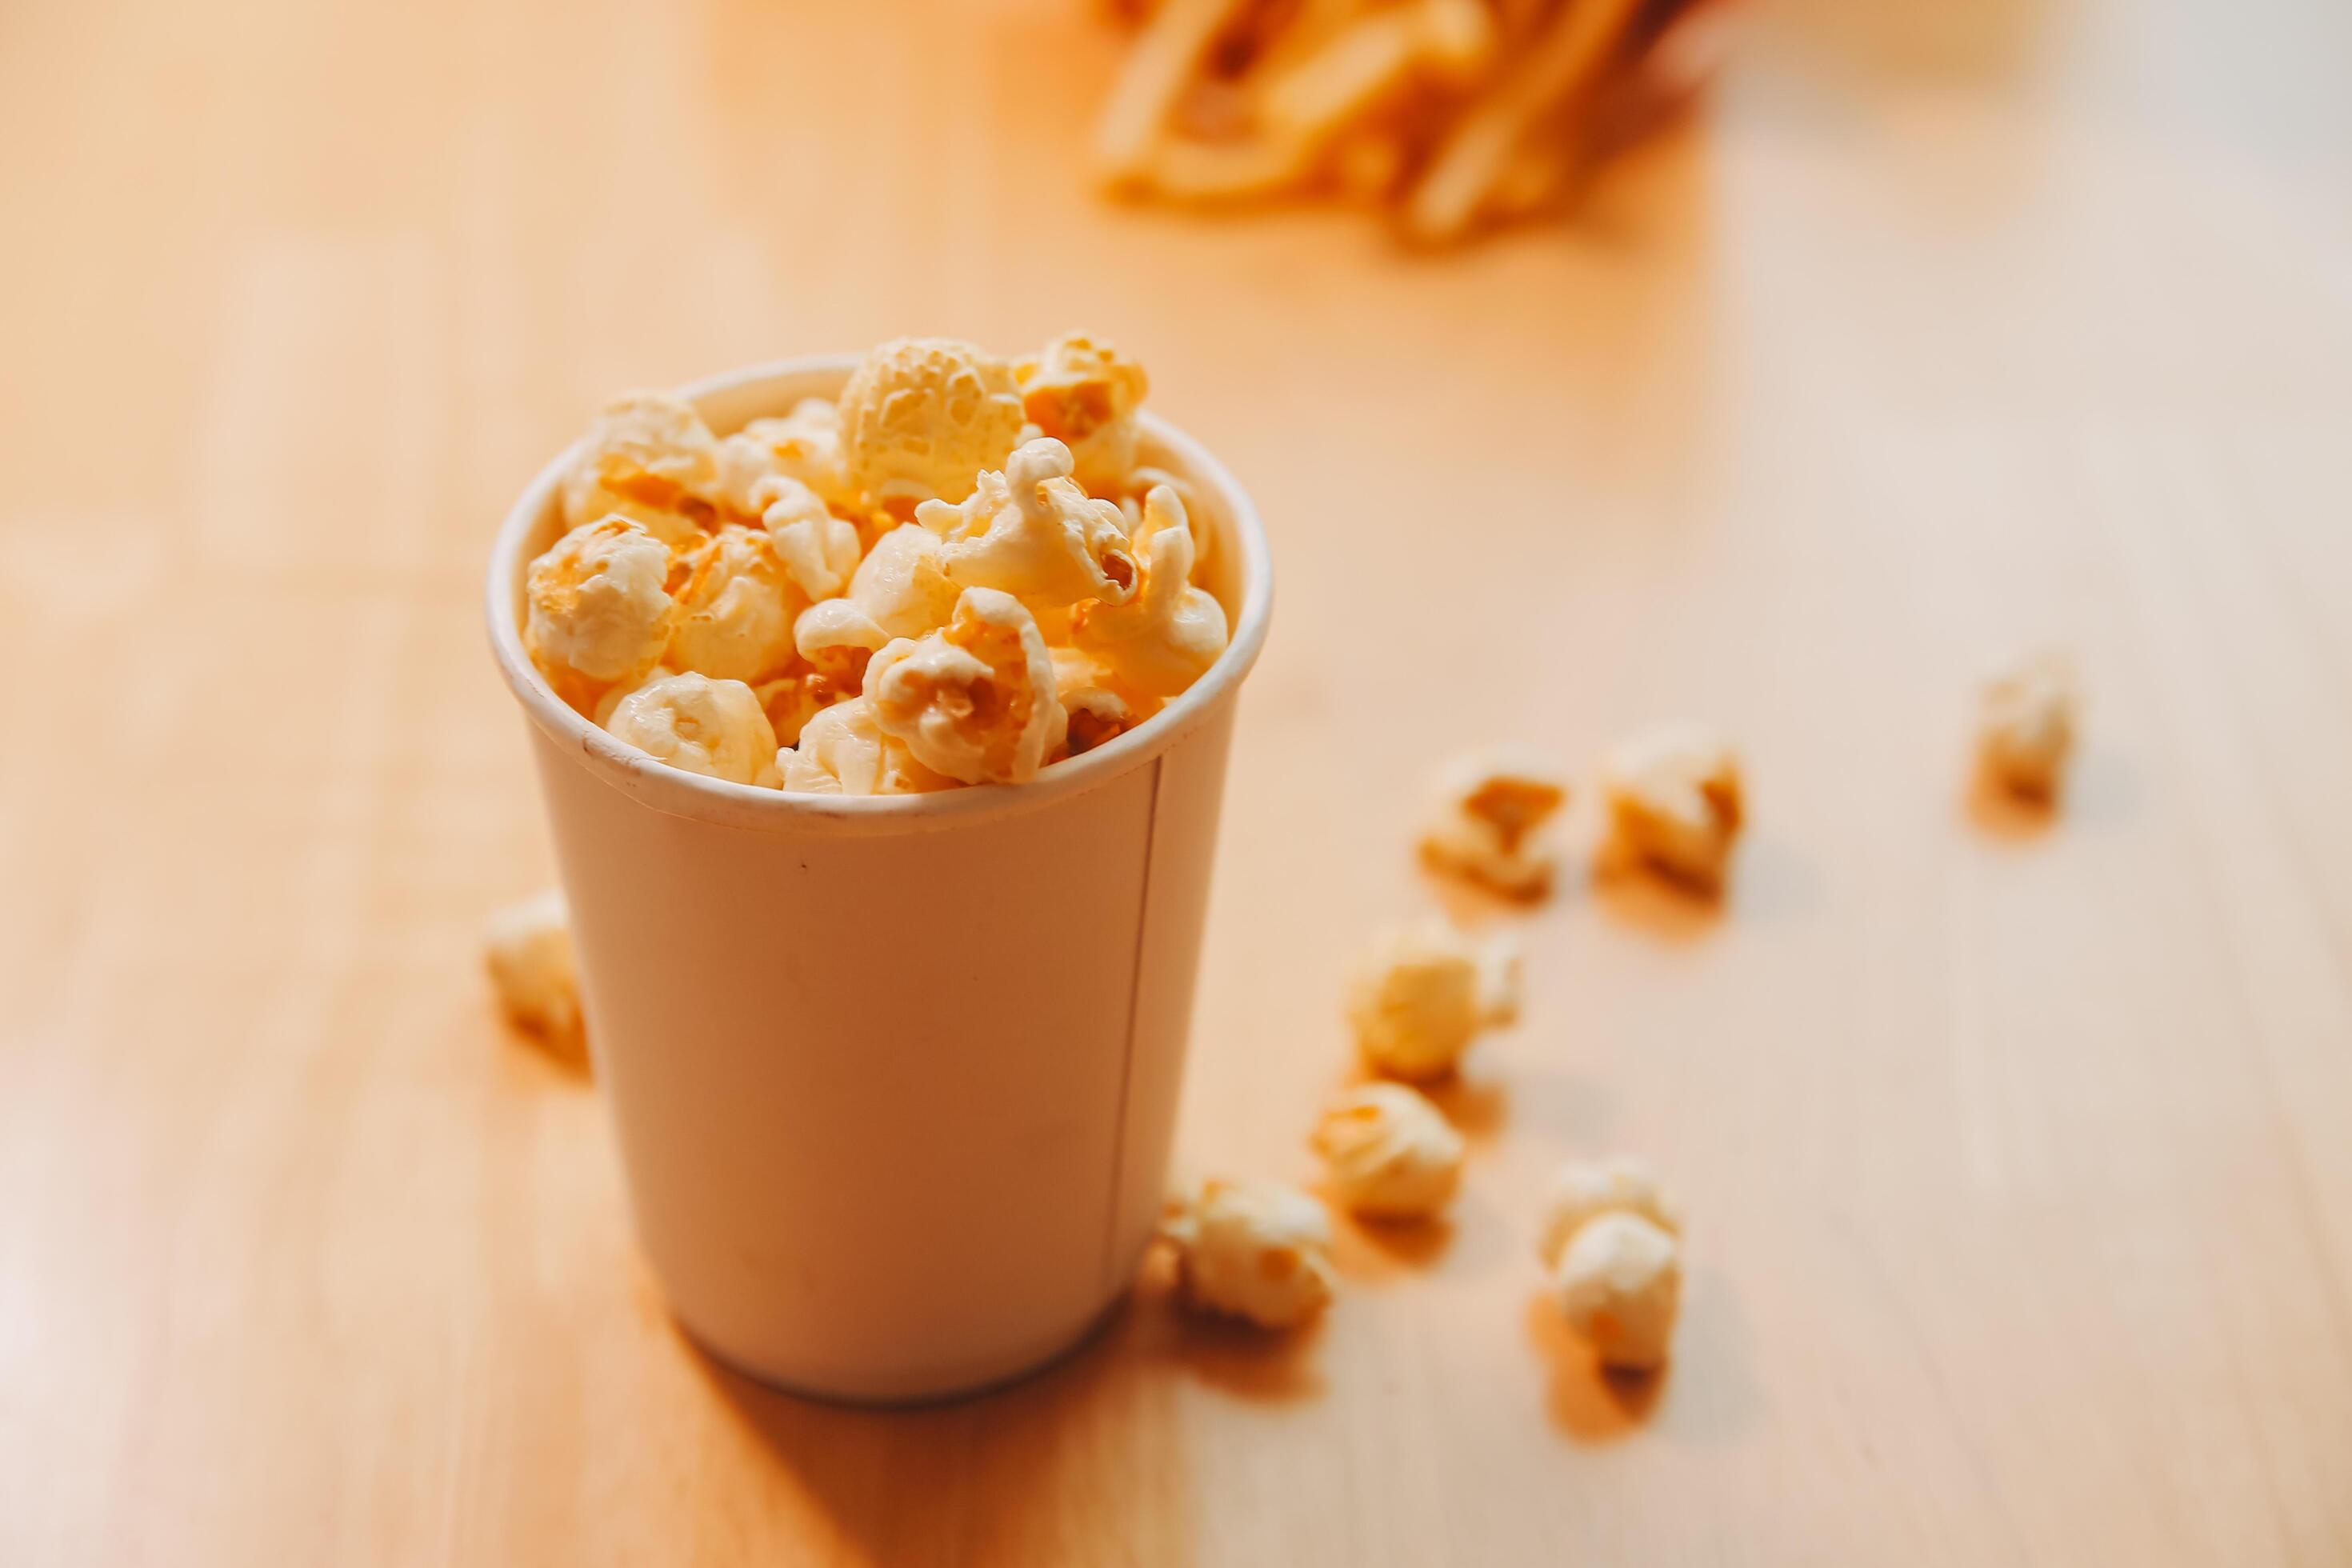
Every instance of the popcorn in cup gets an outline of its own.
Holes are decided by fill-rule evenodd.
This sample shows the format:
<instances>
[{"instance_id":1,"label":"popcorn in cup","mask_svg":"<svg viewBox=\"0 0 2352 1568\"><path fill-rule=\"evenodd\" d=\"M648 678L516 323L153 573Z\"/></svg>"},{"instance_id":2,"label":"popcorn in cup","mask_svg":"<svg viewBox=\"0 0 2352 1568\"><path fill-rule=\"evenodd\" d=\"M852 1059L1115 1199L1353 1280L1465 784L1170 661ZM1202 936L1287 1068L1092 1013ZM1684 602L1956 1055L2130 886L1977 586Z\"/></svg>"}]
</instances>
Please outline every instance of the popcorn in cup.
<instances>
[{"instance_id":1,"label":"popcorn in cup","mask_svg":"<svg viewBox=\"0 0 2352 1568\"><path fill-rule=\"evenodd\" d=\"M525 647L529 566L567 531L563 491L578 447L541 472L505 520L489 569L487 605L495 658L525 712L573 928L594 1074L609 1100L640 1243L681 1324L722 1361L762 1381L823 1397L880 1403L939 1398L987 1387L1040 1367L1076 1344L1127 1290L1160 1215L1235 698L1262 646L1271 610L1271 563L1252 503L1216 459L1172 426L1139 411L1137 461L1177 481L1202 545L1199 584L1233 628L1223 653L1155 711L1095 744L1091 734L1025 782L884 795L799 792L785 770L747 784L669 764L593 721L594 699L551 685ZM719 439L839 393L856 362L847 357L791 361L722 375L681 391ZM803 775L836 779L840 752ZM867 699L825 710L851 725Z\"/></svg>"}]
</instances>

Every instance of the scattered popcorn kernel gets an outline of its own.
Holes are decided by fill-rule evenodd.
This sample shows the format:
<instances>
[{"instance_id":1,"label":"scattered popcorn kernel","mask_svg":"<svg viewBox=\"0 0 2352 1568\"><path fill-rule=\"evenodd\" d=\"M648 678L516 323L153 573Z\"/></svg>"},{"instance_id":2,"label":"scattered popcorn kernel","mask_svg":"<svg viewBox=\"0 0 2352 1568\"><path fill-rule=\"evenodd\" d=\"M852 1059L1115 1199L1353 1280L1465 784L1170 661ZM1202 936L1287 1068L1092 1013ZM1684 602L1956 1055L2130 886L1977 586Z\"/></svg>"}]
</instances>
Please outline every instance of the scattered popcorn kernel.
<instances>
[{"instance_id":1,"label":"scattered popcorn kernel","mask_svg":"<svg viewBox=\"0 0 2352 1568\"><path fill-rule=\"evenodd\" d=\"M593 422L581 452L562 485L562 503L566 526L572 529L613 512L628 516L671 547L690 547L713 515L710 501L717 486L717 444L698 414L683 401L661 393L636 391L607 401Z\"/></svg>"},{"instance_id":2,"label":"scattered popcorn kernel","mask_svg":"<svg viewBox=\"0 0 2352 1568\"><path fill-rule=\"evenodd\" d=\"M831 507L855 512L861 499L857 486L849 478L844 452L840 410L830 399L805 397L785 417L755 419L729 441L759 447L764 455L766 472L782 474L807 487ZM750 453L740 450L736 462L748 466L754 461Z\"/></svg>"},{"instance_id":3,"label":"scattered popcorn kernel","mask_svg":"<svg viewBox=\"0 0 2352 1568\"><path fill-rule=\"evenodd\" d=\"M900 514L925 499L958 503L972 493L980 472L1002 469L1025 422L1020 394L1010 365L971 344L948 339L902 339L879 345L866 356L843 389L838 405L848 475L872 505Z\"/></svg>"},{"instance_id":4,"label":"scattered popcorn kernel","mask_svg":"<svg viewBox=\"0 0 2352 1568\"><path fill-rule=\"evenodd\" d=\"M942 543L929 530L909 522L881 535L853 574L846 595L889 637L918 637L945 624L954 609L961 590L946 574Z\"/></svg>"},{"instance_id":5,"label":"scattered popcorn kernel","mask_svg":"<svg viewBox=\"0 0 2352 1568\"><path fill-rule=\"evenodd\" d=\"M1055 339L1036 357L1014 367L1027 416L1042 434L1064 443L1073 454L1075 480L1090 495L1113 496L1121 491L1135 466L1139 434L1135 413L1148 393L1149 380L1141 365L1122 356L1113 345L1074 333Z\"/></svg>"},{"instance_id":6,"label":"scattered popcorn kernel","mask_svg":"<svg viewBox=\"0 0 2352 1568\"><path fill-rule=\"evenodd\" d=\"M1439 1079L1453 1071L1480 1029L1486 1015L1479 946L1433 920L1382 931L1357 968L1350 987L1347 1011L1366 1065L1384 1076L1415 1081Z\"/></svg>"},{"instance_id":7,"label":"scattered popcorn kernel","mask_svg":"<svg viewBox=\"0 0 2352 1568\"><path fill-rule=\"evenodd\" d=\"M1517 748L1497 748L1460 756L1447 764L1439 776L1431 812L1419 844L1424 857L1432 865L1517 898L1538 897L1549 886L1556 858L1541 831L1567 798L1567 786L1554 768Z\"/></svg>"},{"instance_id":8,"label":"scattered popcorn kernel","mask_svg":"<svg viewBox=\"0 0 2352 1568\"><path fill-rule=\"evenodd\" d=\"M1562 1166L1550 1180L1543 1203L1537 1248L1545 1266L1554 1266L1575 1235L1589 1222L1606 1213L1634 1214L1670 1234L1680 1234L1680 1216L1665 1198L1650 1166L1637 1160L1620 1157L1594 1163L1574 1163Z\"/></svg>"},{"instance_id":9,"label":"scattered popcorn kernel","mask_svg":"<svg viewBox=\"0 0 2352 1568\"><path fill-rule=\"evenodd\" d=\"M1194 545L1182 505L1172 488L1157 487L1145 499L1143 524L1134 544L1142 563L1140 587L1130 601L1121 605L1104 600L1081 604L1072 616L1072 640L1109 669L1120 689L1162 699L1180 694L1212 666L1226 647L1228 632L1223 609L1211 595L1191 584Z\"/></svg>"},{"instance_id":10,"label":"scattered popcorn kernel","mask_svg":"<svg viewBox=\"0 0 2352 1568\"><path fill-rule=\"evenodd\" d=\"M1178 1248L1180 1282L1185 1300L1199 1310L1241 1318L1266 1329L1286 1329L1301 1324L1319 1314L1333 1296L1336 1278L1328 1259L1331 1234L1328 1216L1312 1197L1288 1185L1262 1182L1229 1182L1205 1181L1192 1200L1175 1203L1162 1230Z\"/></svg>"},{"instance_id":11,"label":"scattered popcorn kernel","mask_svg":"<svg viewBox=\"0 0 2352 1568\"><path fill-rule=\"evenodd\" d=\"M788 575L810 601L828 599L841 593L858 565L861 542L856 526L832 514L814 490L796 479L780 476L762 484L757 494L768 503L760 516Z\"/></svg>"},{"instance_id":12,"label":"scattered popcorn kernel","mask_svg":"<svg viewBox=\"0 0 2352 1568\"><path fill-rule=\"evenodd\" d=\"M485 931L486 960L494 985L507 1016L560 1056L575 1061L584 1058L585 1046L574 952L566 908L561 893L551 889L494 912Z\"/></svg>"},{"instance_id":13,"label":"scattered popcorn kernel","mask_svg":"<svg viewBox=\"0 0 2352 1568\"><path fill-rule=\"evenodd\" d=\"M860 795L914 794L949 787L953 782L921 765L898 739L884 734L876 723L869 699L858 695L824 709L806 721L796 746L777 755L782 788L793 793Z\"/></svg>"},{"instance_id":14,"label":"scattered popcorn kernel","mask_svg":"<svg viewBox=\"0 0 2352 1568\"><path fill-rule=\"evenodd\" d=\"M1983 693L1979 734L1980 761L1990 777L2012 793L2036 799L2050 799L2058 793L2074 744L2079 700L2073 666L2063 655L2042 651L2021 660L1994 679Z\"/></svg>"},{"instance_id":15,"label":"scattered popcorn kernel","mask_svg":"<svg viewBox=\"0 0 2352 1568\"><path fill-rule=\"evenodd\" d=\"M1663 871L1707 889L1719 886L1743 818L1742 780L1737 758L1725 742L1693 725L1663 725L1612 750L1602 763L1602 787L1619 845Z\"/></svg>"},{"instance_id":16,"label":"scattered popcorn kernel","mask_svg":"<svg viewBox=\"0 0 2352 1568\"><path fill-rule=\"evenodd\" d=\"M1664 1363L1678 1312L1682 1280L1676 1237L1638 1214L1616 1211L1598 1215L1575 1232L1552 1271L1551 1289L1570 1326L1591 1344L1603 1367L1647 1371Z\"/></svg>"},{"instance_id":17,"label":"scattered popcorn kernel","mask_svg":"<svg viewBox=\"0 0 2352 1568\"><path fill-rule=\"evenodd\" d=\"M631 692L615 706L605 727L608 731L674 767L740 784L755 784L774 763L778 747L766 715L751 688L738 679L715 679L695 671L661 675Z\"/></svg>"},{"instance_id":18,"label":"scattered popcorn kernel","mask_svg":"<svg viewBox=\"0 0 2352 1568\"><path fill-rule=\"evenodd\" d=\"M1071 451L1056 439L1042 438L1024 444L1010 456L1003 472L981 474L976 489L960 506L934 500L919 506L916 519L943 540L945 570L960 585L994 588L1016 595L1037 613L1058 611L1087 598L1124 605L1133 592L1138 574L1122 512L1114 502L1089 499L1071 479Z\"/></svg>"},{"instance_id":19,"label":"scattered popcorn kernel","mask_svg":"<svg viewBox=\"0 0 2352 1568\"><path fill-rule=\"evenodd\" d=\"M845 694L827 677L818 672L795 668L778 678L758 685L754 689L780 747L796 746L809 720L841 699Z\"/></svg>"},{"instance_id":20,"label":"scattered popcorn kernel","mask_svg":"<svg viewBox=\"0 0 2352 1568\"><path fill-rule=\"evenodd\" d=\"M1465 1148L1463 1138L1426 1098L1402 1084L1374 1081L1349 1090L1327 1110L1313 1133L1312 1145L1326 1162L1332 1190L1342 1205L1359 1215L1402 1220L1433 1215L1450 1201L1459 1183Z\"/></svg>"},{"instance_id":21,"label":"scattered popcorn kernel","mask_svg":"<svg viewBox=\"0 0 2352 1568\"><path fill-rule=\"evenodd\" d=\"M793 657L793 622L803 602L766 531L726 523L687 560L688 576L677 594L677 616L667 655L670 665L717 679L755 683L783 667Z\"/></svg>"},{"instance_id":22,"label":"scattered popcorn kernel","mask_svg":"<svg viewBox=\"0 0 2352 1568\"><path fill-rule=\"evenodd\" d=\"M894 639L853 599L825 600L803 612L794 627L795 648L802 659L846 695L859 692L871 655Z\"/></svg>"},{"instance_id":23,"label":"scattered popcorn kernel","mask_svg":"<svg viewBox=\"0 0 2352 1568\"><path fill-rule=\"evenodd\" d=\"M1055 695L1053 662L1032 616L1013 595L976 586L964 591L947 626L920 639L897 639L872 657L864 683L877 723L884 733L902 741L916 759L935 772L967 784L1025 782L1034 777L1050 752L1062 742L1066 719Z\"/></svg>"},{"instance_id":24,"label":"scattered popcorn kernel","mask_svg":"<svg viewBox=\"0 0 2352 1568\"><path fill-rule=\"evenodd\" d=\"M574 528L530 564L527 581L528 613L523 641L533 660L565 699L576 707L592 706L599 687L633 679L656 665L668 644L677 610L666 585L671 561L670 550L637 522L615 516Z\"/></svg>"}]
</instances>

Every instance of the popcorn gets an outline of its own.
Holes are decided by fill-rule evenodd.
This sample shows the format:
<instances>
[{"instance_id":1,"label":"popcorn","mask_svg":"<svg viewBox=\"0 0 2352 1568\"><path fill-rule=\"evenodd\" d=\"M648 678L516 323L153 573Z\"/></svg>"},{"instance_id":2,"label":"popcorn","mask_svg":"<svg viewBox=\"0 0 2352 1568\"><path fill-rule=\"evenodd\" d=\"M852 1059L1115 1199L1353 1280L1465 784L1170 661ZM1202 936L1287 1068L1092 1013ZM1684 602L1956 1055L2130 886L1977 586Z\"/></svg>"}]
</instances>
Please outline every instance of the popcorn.
<instances>
[{"instance_id":1,"label":"popcorn","mask_svg":"<svg viewBox=\"0 0 2352 1568\"><path fill-rule=\"evenodd\" d=\"M859 691L871 655L893 639L855 599L825 600L803 612L794 626L794 644L799 656L816 672L847 693Z\"/></svg>"},{"instance_id":2,"label":"popcorn","mask_svg":"<svg viewBox=\"0 0 2352 1568\"><path fill-rule=\"evenodd\" d=\"M852 576L846 595L889 637L918 637L945 624L956 606L961 590L947 575L942 546L936 535L918 524L906 523L882 535Z\"/></svg>"},{"instance_id":3,"label":"popcorn","mask_svg":"<svg viewBox=\"0 0 2352 1568\"><path fill-rule=\"evenodd\" d=\"M876 722L869 699L859 695L821 710L806 721L796 746L777 755L782 789L798 793L858 795L912 794L948 787L953 783L921 765L896 738L884 734Z\"/></svg>"},{"instance_id":4,"label":"popcorn","mask_svg":"<svg viewBox=\"0 0 2352 1568\"><path fill-rule=\"evenodd\" d=\"M780 475L763 483L756 493L769 502L760 516L787 574L810 601L827 599L842 592L858 564L861 538L855 525L832 515L815 491L798 480Z\"/></svg>"},{"instance_id":5,"label":"popcorn","mask_svg":"<svg viewBox=\"0 0 2352 1568\"><path fill-rule=\"evenodd\" d=\"M1280 1184L1209 1180L1189 1202L1175 1202L1162 1230L1178 1249L1180 1284L1185 1300L1198 1310L1241 1318L1268 1330L1297 1327L1320 1313L1334 1294L1336 1277L1328 1257L1332 1237L1327 1215L1309 1195Z\"/></svg>"},{"instance_id":6,"label":"popcorn","mask_svg":"<svg viewBox=\"0 0 2352 1568\"><path fill-rule=\"evenodd\" d=\"M619 700L605 725L608 731L674 767L742 784L769 782L778 746L765 713L751 687L737 679L715 679L698 672L658 675Z\"/></svg>"},{"instance_id":7,"label":"popcorn","mask_svg":"<svg viewBox=\"0 0 2352 1568\"><path fill-rule=\"evenodd\" d=\"M1107 666L1122 689L1161 699L1180 694L1213 664L1226 646L1228 633L1223 609L1212 595L1190 584L1194 545L1183 508L1172 488L1156 487L1146 496L1143 522L1135 542L1143 563L1141 586L1130 602L1120 604L1103 599L1079 605L1072 615L1072 641Z\"/></svg>"},{"instance_id":8,"label":"popcorn","mask_svg":"<svg viewBox=\"0 0 2352 1568\"><path fill-rule=\"evenodd\" d=\"M1016 595L1038 614L1058 611L1087 598L1124 605L1133 593L1137 572L1122 512L1113 501L1090 500L1071 479L1071 451L1056 439L1042 438L1024 443L1012 454L1003 473L982 473L972 494L958 507L932 500L917 507L917 521L941 537L946 574L960 585L994 588Z\"/></svg>"},{"instance_id":9,"label":"popcorn","mask_svg":"<svg viewBox=\"0 0 2352 1568\"><path fill-rule=\"evenodd\" d=\"M1603 762L1602 785L1619 845L1667 873L1707 890L1719 886L1743 817L1743 789L1738 760L1726 743L1693 725L1663 725L1614 749Z\"/></svg>"},{"instance_id":10,"label":"popcorn","mask_svg":"<svg viewBox=\"0 0 2352 1568\"><path fill-rule=\"evenodd\" d=\"M1983 693L1979 732L1979 759L1987 775L2016 795L2046 801L2057 795L2074 740L2078 698L2074 668L2063 655L2042 651L2022 659L1995 679Z\"/></svg>"},{"instance_id":11,"label":"popcorn","mask_svg":"<svg viewBox=\"0 0 2352 1568\"><path fill-rule=\"evenodd\" d=\"M832 507L846 511L856 510L860 498L857 486L850 479L844 451L841 412L831 400L811 396L799 402L786 417L754 419L729 441L745 447L756 447L768 472L781 474L799 481ZM737 457L738 463L751 460L748 452Z\"/></svg>"},{"instance_id":12,"label":"popcorn","mask_svg":"<svg viewBox=\"0 0 2352 1568\"><path fill-rule=\"evenodd\" d=\"M1149 380L1141 365L1120 355L1114 346L1073 332L1055 339L1035 358L1014 366L1028 418L1043 435L1065 444L1074 456L1076 480L1088 494L1105 496L1119 493L1135 468L1139 434L1136 412L1148 392Z\"/></svg>"},{"instance_id":13,"label":"popcorn","mask_svg":"<svg viewBox=\"0 0 2352 1568\"><path fill-rule=\"evenodd\" d=\"M755 682L781 668L793 658L794 619L804 601L765 531L727 523L688 559L688 576L676 595L678 615L667 654L670 665L721 679Z\"/></svg>"},{"instance_id":14,"label":"popcorn","mask_svg":"<svg viewBox=\"0 0 2352 1568\"><path fill-rule=\"evenodd\" d=\"M494 912L486 927L485 950L488 967L503 1008L512 1021L539 1038L555 1054L572 1060L584 1059L585 1045L573 945L562 893L551 889Z\"/></svg>"},{"instance_id":15,"label":"popcorn","mask_svg":"<svg viewBox=\"0 0 2352 1568\"><path fill-rule=\"evenodd\" d=\"M1481 945L1478 957L1478 1011L1481 1026L1505 1026L1517 1022L1522 1005L1523 952L1516 941L1507 937L1496 937Z\"/></svg>"},{"instance_id":16,"label":"popcorn","mask_svg":"<svg viewBox=\"0 0 2352 1568\"><path fill-rule=\"evenodd\" d=\"M1514 748L1499 748L1457 756L1440 773L1433 805L1420 841L1421 853L1433 865L1514 897L1535 898L1547 889L1555 866L1555 851L1541 840L1541 829L1566 800L1567 787L1555 770L1537 757Z\"/></svg>"},{"instance_id":17,"label":"popcorn","mask_svg":"<svg viewBox=\"0 0 2352 1568\"><path fill-rule=\"evenodd\" d=\"M1614 1210L1593 1218L1576 1232L1552 1270L1551 1289L1569 1325L1591 1344L1603 1367L1647 1371L1664 1364L1678 1313L1682 1280L1678 1242L1674 1235L1640 1215Z\"/></svg>"},{"instance_id":18,"label":"popcorn","mask_svg":"<svg viewBox=\"0 0 2352 1568\"><path fill-rule=\"evenodd\" d=\"M1313 1133L1312 1144L1326 1163L1332 1189L1342 1205L1355 1214L1375 1218L1407 1219L1433 1215L1449 1202L1459 1184L1465 1147L1464 1139L1424 1096L1401 1084L1376 1081L1349 1090L1327 1110Z\"/></svg>"},{"instance_id":19,"label":"popcorn","mask_svg":"<svg viewBox=\"0 0 2352 1568\"><path fill-rule=\"evenodd\" d=\"M878 729L903 742L918 761L940 774L969 784L1027 782L1063 740L1066 718L1055 697L1053 664L1034 621L1017 598L992 588L966 588L947 626L919 640L898 638L872 657L864 683Z\"/></svg>"},{"instance_id":20,"label":"popcorn","mask_svg":"<svg viewBox=\"0 0 2352 1568\"><path fill-rule=\"evenodd\" d=\"M1111 689L1097 664L1088 655L1068 647L1055 646L1049 649L1054 664L1057 698L1067 714L1066 755L1080 755L1116 738L1157 710L1157 702L1143 710Z\"/></svg>"},{"instance_id":21,"label":"popcorn","mask_svg":"<svg viewBox=\"0 0 2352 1568\"><path fill-rule=\"evenodd\" d=\"M1439 1079L1453 1071L1482 1026L1496 1017L1499 986L1484 966L1493 962L1488 952L1440 922L1424 921L1383 931L1357 968L1349 991L1347 1011L1365 1063L1383 1076L1416 1081Z\"/></svg>"},{"instance_id":22,"label":"popcorn","mask_svg":"<svg viewBox=\"0 0 2352 1568\"><path fill-rule=\"evenodd\" d=\"M567 700L576 707L590 706L600 686L631 681L656 664L668 644L677 610L666 585L671 552L640 523L614 515L573 529L531 563L528 575L524 644L533 661Z\"/></svg>"},{"instance_id":23,"label":"popcorn","mask_svg":"<svg viewBox=\"0 0 2352 1568\"><path fill-rule=\"evenodd\" d=\"M864 492L868 505L899 513L926 499L959 503L972 493L980 472L1003 468L1025 421L1020 394L1010 365L969 343L945 339L902 339L880 345L866 356L845 386L838 403L848 476Z\"/></svg>"},{"instance_id":24,"label":"popcorn","mask_svg":"<svg viewBox=\"0 0 2352 1568\"><path fill-rule=\"evenodd\" d=\"M672 548L691 548L712 516L711 500L718 487L717 443L693 407L660 392L635 392L608 400L592 423L581 453L562 482L561 500L566 527L573 529L614 512L627 516Z\"/></svg>"},{"instance_id":25,"label":"popcorn","mask_svg":"<svg viewBox=\"0 0 2352 1568\"><path fill-rule=\"evenodd\" d=\"M1544 1198L1538 1240L1538 1254L1547 1268L1556 1264L1572 1238L1584 1226L1603 1214L1622 1213L1637 1215L1669 1234L1680 1235L1681 1222L1677 1213L1666 1200L1652 1170L1641 1161L1621 1157L1592 1163L1569 1163L1553 1175Z\"/></svg>"},{"instance_id":26,"label":"popcorn","mask_svg":"<svg viewBox=\"0 0 2352 1568\"><path fill-rule=\"evenodd\" d=\"M808 721L845 695L829 677L813 670L795 670L753 688L780 746L796 746Z\"/></svg>"}]
</instances>

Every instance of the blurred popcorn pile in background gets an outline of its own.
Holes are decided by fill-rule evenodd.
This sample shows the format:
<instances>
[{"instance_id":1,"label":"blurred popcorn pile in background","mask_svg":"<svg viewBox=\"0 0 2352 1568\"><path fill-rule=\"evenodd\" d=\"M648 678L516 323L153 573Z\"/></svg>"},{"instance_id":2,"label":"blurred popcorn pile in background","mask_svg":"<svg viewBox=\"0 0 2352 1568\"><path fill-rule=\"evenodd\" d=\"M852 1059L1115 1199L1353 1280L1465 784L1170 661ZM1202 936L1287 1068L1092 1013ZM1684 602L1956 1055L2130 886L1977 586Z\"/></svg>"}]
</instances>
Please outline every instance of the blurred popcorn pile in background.
<instances>
[{"instance_id":1,"label":"blurred popcorn pile in background","mask_svg":"<svg viewBox=\"0 0 2352 1568\"><path fill-rule=\"evenodd\" d=\"M1109 0L1137 35L1099 121L1096 153L1105 184L1117 194L1191 205L1231 205L1299 195L1347 200L1381 208L1408 240L1434 245L1567 207L1607 157L1664 123L1693 100L1719 59L1727 0Z\"/></svg>"}]
</instances>

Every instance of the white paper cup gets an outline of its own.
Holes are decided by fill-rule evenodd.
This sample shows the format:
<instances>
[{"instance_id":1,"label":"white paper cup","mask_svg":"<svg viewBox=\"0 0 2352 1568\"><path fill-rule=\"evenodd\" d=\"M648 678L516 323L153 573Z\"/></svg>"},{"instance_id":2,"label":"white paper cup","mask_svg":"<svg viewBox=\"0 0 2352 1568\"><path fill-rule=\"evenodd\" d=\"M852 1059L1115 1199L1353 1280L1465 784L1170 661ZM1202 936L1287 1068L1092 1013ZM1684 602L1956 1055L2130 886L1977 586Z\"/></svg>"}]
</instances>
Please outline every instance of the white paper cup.
<instances>
[{"instance_id":1,"label":"white paper cup","mask_svg":"<svg viewBox=\"0 0 2352 1568\"><path fill-rule=\"evenodd\" d=\"M1075 1345L1125 1291L1158 1218L1178 1096L1234 699L1265 639L1271 605L1270 559L1255 510L1223 468L1186 436L1145 415L1144 458L1190 483L1212 591L1229 613L1231 646L1194 686L1148 723L1023 785L870 798L790 795L670 769L590 724L558 699L524 654L519 629L527 563L562 531L555 491L569 452L540 474L504 521L488 577L488 616L497 662L525 711L577 941L593 1066L612 1108L640 1240L679 1321L717 1355L759 1379L827 1398L902 1402L971 1391L1031 1371ZM843 356L753 367L682 389L719 433L839 388L854 361Z\"/></svg>"}]
</instances>

